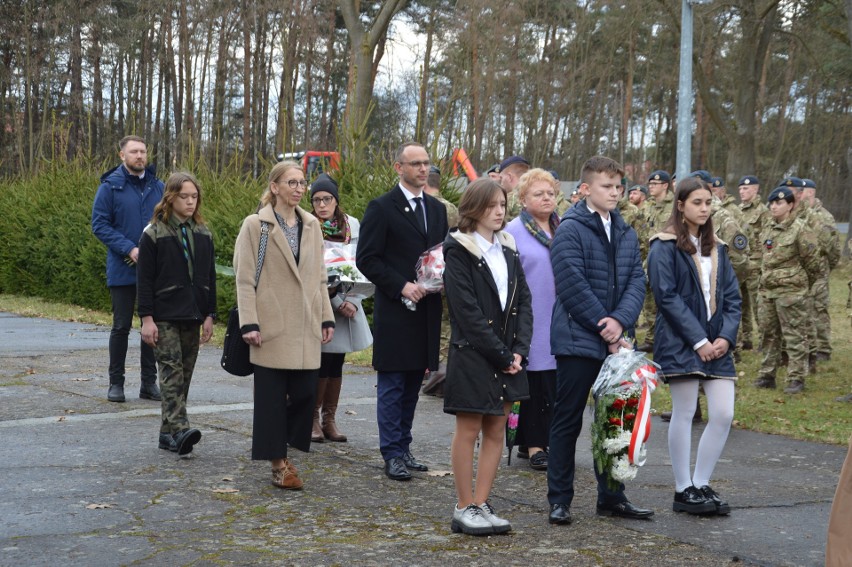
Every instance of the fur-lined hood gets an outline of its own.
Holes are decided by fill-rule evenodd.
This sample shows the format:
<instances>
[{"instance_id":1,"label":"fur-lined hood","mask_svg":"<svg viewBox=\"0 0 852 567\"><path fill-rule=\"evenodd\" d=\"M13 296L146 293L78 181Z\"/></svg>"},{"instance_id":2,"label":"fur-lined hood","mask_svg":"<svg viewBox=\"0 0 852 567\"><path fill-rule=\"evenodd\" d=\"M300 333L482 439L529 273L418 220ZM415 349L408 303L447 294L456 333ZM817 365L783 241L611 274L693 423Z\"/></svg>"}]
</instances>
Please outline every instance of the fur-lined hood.
<instances>
[{"instance_id":1,"label":"fur-lined hood","mask_svg":"<svg viewBox=\"0 0 852 567\"><path fill-rule=\"evenodd\" d=\"M478 259L482 259L482 251L477 242L473 233L465 233L456 229L451 231L449 235L461 245L470 253ZM508 248L514 252L517 252L517 249L514 237L503 230L495 232L497 239L501 246Z\"/></svg>"}]
</instances>

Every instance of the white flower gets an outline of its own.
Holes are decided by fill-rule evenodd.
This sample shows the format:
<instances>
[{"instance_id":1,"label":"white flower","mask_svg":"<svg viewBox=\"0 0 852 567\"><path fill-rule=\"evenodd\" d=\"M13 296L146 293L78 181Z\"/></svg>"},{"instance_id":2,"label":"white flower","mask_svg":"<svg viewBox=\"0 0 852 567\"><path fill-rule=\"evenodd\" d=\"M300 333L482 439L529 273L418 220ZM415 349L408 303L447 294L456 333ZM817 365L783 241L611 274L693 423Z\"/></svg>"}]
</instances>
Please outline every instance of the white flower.
<instances>
[{"instance_id":1,"label":"white flower","mask_svg":"<svg viewBox=\"0 0 852 567\"><path fill-rule=\"evenodd\" d=\"M612 455L618 454L624 449L628 447L631 439L632 433L627 431L622 431L617 437L606 439L603 443L603 447L607 454Z\"/></svg>"},{"instance_id":2,"label":"white flower","mask_svg":"<svg viewBox=\"0 0 852 567\"><path fill-rule=\"evenodd\" d=\"M611 477L615 480L621 482L626 482L635 478L639 467L630 464L626 455L623 455L614 462L611 471Z\"/></svg>"}]
</instances>

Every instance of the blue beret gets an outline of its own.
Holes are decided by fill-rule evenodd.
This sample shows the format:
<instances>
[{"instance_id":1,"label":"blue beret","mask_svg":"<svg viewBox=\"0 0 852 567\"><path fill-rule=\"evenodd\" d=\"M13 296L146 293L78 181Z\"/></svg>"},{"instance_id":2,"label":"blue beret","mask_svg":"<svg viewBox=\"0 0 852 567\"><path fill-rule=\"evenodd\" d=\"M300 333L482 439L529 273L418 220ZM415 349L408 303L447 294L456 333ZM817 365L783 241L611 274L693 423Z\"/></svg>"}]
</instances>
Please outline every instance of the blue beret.
<instances>
[{"instance_id":1,"label":"blue beret","mask_svg":"<svg viewBox=\"0 0 852 567\"><path fill-rule=\"evenodd\" d=\"M724 187L725 185L723 178L719 177L713 177L712 180L712 186L715 187Z\"/></svg>"},{"instance_id":2,"label":"blue beret","mask_svg":"<svg viewBox=\"0 0 852 567\"><path fill-rule=\"evenodd\" d=\"M548 170L548 171L555 180L559 182L560 178L556 170L550 169L552 170Z\"/></svg>"},{"instance_id":3,"label":"blue beret","mask_svg":"<svg viewBox=\"0 0 852 567\"><path fill-rule=\"evenodd\" d=\"M803 182L803 186L806 188L811 188L816 189L816 184L814 180L807 178L802 179Z\"/></svg>"},{"instance_id":4,"label":"blue beret","mask_svg":"<svg viewBox=\"0 0 852 567\"><path fill-rule=\"evenodd\" d=\"M643 185L638 185L638 184L633 186L629 189L628 193L638 190L645 194L647 196L649 195L649 191L647 187Z\"/></svg>"},{"instance_id":5,"label":"blue beret","mask_svg":"<svg viewBox=\"0 0 852 567\"><path fill-rule=\"evenodd\" d=\"M667 171L661 170L656 170L649 175L648 182L654 181L658 181L668 183L671 181L671 178Z\"/></svg>"},{"instance_id":6,"label":"blue beret","mask_svg":"<svg viewBox=\"0 0 852 567\"><path fill-rule=\"evenodd\" d=\"M739 181L739 186L746 185L759 185L759 181L757 177L751 175L747 175L742 177Z\"/></svg>"},{"instance_id":7,"label":"blue beret","mask_svg":"<svg viewBox=\"0 0 852 567\"><path fill-rule=\"evenodd\" d=\"M531 165L524 157L520 156L512 156L503 160L498 167L497 172L501 172L512 165L517 164L523 164L529 166Z\"/></svg>"},{"instance_id":8,"label":"blue beret","mask_svg":"<svg viewBox=\"0 0 852 567\"><path fill-rule=\"evenodd\" d=\"M780 186L794 187L798 188L802 188L804 185L802 179L795 177L790 176L785 178L781 181Z\"/></svg>"},{"instance_id":9,"label":"blue beret","mask_svg":"<svg viewBox=\"0 0 852 567\"><path fill-rule=\"evenodd\" d=\"M709 172L705 170L697 170L689 173L687 177L697 177L706 183L712 184L713 179Z\"/></svg>"},{"instance_id":10,"label":"blue beret","mask_svg":"<svg viewBox=\"0 0 852 567\"><path fill-rule=\"evenodd\" d=\"M784 200L788 202L792 202L795 198L793 192L789 187L785 186L780 186L773 190L769 195L767 201L769 203L776 200Z\"/></svg>"}]
</instances>

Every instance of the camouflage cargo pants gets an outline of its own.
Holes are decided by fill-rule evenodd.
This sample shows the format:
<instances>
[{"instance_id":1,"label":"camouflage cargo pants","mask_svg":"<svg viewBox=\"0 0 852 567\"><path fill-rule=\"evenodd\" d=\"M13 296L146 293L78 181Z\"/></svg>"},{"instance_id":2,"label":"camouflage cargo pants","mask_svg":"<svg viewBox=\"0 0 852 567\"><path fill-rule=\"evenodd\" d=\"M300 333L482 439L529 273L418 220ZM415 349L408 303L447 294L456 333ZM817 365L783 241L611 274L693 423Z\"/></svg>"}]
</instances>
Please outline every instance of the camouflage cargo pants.
<instances>
[{"instance_id":1,"label":"camouflage cargo pants","mask_svg":"<svg viewBox=\"0 0 852 567\"><path fill-rule=\"evenodd\" d=\"M157 322L159 336L154 352L159 367L159 381L162 398L162 412L161 433L175 433L190 428L186 413L186 402L192 376L198 355L200 339L200 324L192 322Z\"/></svg>"},{"instance_id":2,"label":"camouflage cargo pants","mask_svg":"<svg viewBox=\"0 0 852 567\"><path fill-rule=\"evenodd\" d=\"M758 319L758 297L757 290L759 277L750 277L740 282L740 289L742 301L742 314L740 330L740 336L743 341L751 342L754 347L759 347L762 343L761 332L759 326L755 327L755 323Z\"/></svg>"},{"instance_id":3,"label":"camouflage cargo pants","mask_svg":"<svg viewBox=\"0 0 852 567\"><path fill-rule=\"evenodd\" d=\"M789 297L774 298L760 297L759 303L758 323L763 333L763 359L757 378L775 380L778 366L781 360L782 341L788 354L787 381L797 380L804 383L808 372L808 328L807 321L811 316L806 295Z\"/></svg>"},{"instance_id":4,"label":"camouflage cargo pants","mask_svg":"<svg viewBox=\"0 0 852 567\"><path fill-rule=\"evenodd\" d=\"M831 319L829 313L829 281L827 276L816 279L811 288L811 293L815 314L813 328L810 336L811 340L810 349L811 354L821 353L828 354L832 352L830 341L831 337Z\"/></svg>"}]
</instances>

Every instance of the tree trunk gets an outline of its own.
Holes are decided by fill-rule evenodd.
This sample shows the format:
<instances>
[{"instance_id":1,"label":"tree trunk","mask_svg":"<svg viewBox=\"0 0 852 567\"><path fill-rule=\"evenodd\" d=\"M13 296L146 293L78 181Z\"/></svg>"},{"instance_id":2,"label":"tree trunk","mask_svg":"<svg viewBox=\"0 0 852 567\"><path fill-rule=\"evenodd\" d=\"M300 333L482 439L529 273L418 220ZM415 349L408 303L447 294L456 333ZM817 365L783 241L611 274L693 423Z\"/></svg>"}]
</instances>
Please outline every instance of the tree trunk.
<instances>
[{"instance_id":1,"label":"tree trunk","mask_svg":"<svg viewBox=\"0 0 852 567\"><path fill-rule=\"evenodd\" d=\"M67 151L67 158L71 160L77 157L83 148L83 120L84 116L83 105L82 62L82 49L81 26L76 22L72 24L71 35L71 45L69 66L71 78L69 108L70 127Z\"/></svg>"}]
</instances>

